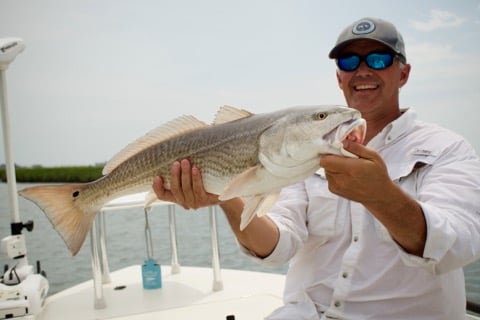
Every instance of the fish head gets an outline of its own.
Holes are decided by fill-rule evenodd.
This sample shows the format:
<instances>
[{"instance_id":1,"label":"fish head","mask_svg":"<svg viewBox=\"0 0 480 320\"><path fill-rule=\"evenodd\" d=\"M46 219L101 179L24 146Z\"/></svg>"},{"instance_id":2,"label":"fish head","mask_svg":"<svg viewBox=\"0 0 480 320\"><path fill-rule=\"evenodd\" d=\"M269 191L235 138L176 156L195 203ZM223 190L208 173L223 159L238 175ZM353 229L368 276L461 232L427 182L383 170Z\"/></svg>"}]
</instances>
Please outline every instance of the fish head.
<instances>
[{"instance_id":1,"label":"fish head","mask_svg":"<svg viewBox=\"0 0 480 320\"><path fill-rule=\"evenodd\" d=\"M275 120L269 129L264 132L260 139L260 160L267 170L283 175L288 170L303 170L308 165L311 171L319 165L319 157L325 154L334 154L352 157L357 157L343 148L343 141L348 140L363 143L366 131L366 123L360 112L354 109L342 106L324 106L295 107L290 109L281 117Z\"/></svg>"},{"instance_id":2,"label":"fish head","mask_svg":"<svg viewBox=\"0 0 480 320\"><path fill-rule=\"evenodd\" d=\"M297 121L292 123L292 125L286 128L284 143L283 147L292 159L307 160L325 154L335 154L350 157L357 157L343 148L343 141L348 140L363 143L366 132L366 121L361 117L361 113L355 109L342 106L322 106L312 107L312 110L305 109L305 115L299 117Z\"/></svg>"}]
</instances>

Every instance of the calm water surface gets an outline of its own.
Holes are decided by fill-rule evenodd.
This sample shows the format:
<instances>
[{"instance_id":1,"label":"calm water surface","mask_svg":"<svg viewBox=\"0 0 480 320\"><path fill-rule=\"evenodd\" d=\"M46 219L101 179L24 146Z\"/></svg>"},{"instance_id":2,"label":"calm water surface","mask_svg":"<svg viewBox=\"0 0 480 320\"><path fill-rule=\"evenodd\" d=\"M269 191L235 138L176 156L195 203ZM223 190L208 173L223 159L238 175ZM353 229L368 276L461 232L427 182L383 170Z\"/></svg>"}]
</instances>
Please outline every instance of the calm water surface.
<instances>
[{"instance_id":1,"label":"calm water surface","mask_svg":"<svg viewBox=\"0 0 480 320\"><path fill-rule=\"evenodd\" d=\"M35 224L33 232L25 232L28 251L29 262L34 265L38 259L41 263L42 268L46 271L50 286L50 294L54 293L78 283L91 279L90 247L89 238L85 243L77 256L72 257L62 240L43 213L32 203L20 197L20 214L23 221L33 220ZM132 208L106 213L107 235L107 244L110 270L113 271L128 266L142 264L146 256L144 229L145 223L143 208ZM211 245L208 210L191 211L187 212L177 206L176 215L179 259L180 265L191 266L211 266ZM286 273L286 266L273 268L259 266L241 254L238 249L233 235L223 214L219 212L217 216L221 264L222 268L228 268L280 273ZM171 264L168 219L167 207L156 207L149 215L149 222L151 227L154 246L154 256L160 264ZM469 299L480 303L480 260L464 268L466 277L467 294ZM7 185L0 182L0 239L10 234L10 215L8 201ZM5 256L0 255L0 265L13 264ZM23 184L18 184L18 190L29 185Z\"/></svg>"}]
</instances>

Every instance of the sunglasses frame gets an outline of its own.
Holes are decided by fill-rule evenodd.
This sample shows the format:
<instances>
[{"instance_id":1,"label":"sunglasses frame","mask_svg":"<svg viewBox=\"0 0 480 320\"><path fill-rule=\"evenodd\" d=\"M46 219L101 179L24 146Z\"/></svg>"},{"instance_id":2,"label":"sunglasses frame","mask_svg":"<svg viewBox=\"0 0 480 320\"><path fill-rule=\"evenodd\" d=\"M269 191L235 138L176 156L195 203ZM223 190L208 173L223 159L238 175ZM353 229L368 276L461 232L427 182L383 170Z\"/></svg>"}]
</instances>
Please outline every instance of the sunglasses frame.
<instances>
[{"instance_id":1,"label":"sunglasses frame","mask_svg":"<svg viewBox=\"0 0 480 320\"><path fill-rule=\"evenodd\" d=\"M336 59L336 63L338 68L343 71L348 72L352 72L356 70L360 67L362 61L365 62L368 67L373 70L382 70L386 69L392 65L394 61L394 59L398 57L398 54L392 52L384 51L374 51L362 56L357 54L351 53L347 53L342 55ZM375 66L369 58L373 55L377 55L379 57L390 57L391 60L389 61L382 58L382 62L387 63L379 67ZM353 58L354 57L358 58L357 65L351 69L345 68L345 63L340 62L345 59Z\"/></svg>"}]
</instances>

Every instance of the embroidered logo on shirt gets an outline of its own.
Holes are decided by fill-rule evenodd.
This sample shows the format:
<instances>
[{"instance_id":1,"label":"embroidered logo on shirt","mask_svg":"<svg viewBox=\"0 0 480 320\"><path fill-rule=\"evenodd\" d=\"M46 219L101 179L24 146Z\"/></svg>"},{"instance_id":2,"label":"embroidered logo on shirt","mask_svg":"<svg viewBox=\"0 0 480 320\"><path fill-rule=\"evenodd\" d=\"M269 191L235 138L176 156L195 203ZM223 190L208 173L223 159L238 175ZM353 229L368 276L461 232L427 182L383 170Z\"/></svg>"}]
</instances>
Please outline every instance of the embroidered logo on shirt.
<instances>
[{"instance_id":1,"label":"embroidered logo on shirt","mask_svg":"<svg viewBox=\"0 0 480 320\"><path fill-rule=\"evenodd\" d=\"M414 155L425 156L437 156L432 152L434 151L426 149L418 148L417 148L412 151L413 156Z\"/></svg>"}]
</instances>

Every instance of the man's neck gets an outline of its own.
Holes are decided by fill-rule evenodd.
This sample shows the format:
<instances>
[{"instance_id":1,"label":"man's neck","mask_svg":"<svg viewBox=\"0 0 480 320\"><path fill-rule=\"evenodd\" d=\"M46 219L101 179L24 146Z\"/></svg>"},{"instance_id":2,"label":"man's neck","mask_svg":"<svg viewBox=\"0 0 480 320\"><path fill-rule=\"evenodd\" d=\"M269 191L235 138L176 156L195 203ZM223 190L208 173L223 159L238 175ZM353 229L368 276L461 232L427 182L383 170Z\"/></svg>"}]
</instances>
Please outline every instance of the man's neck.
<instances>
[{"instance_id":1,"label":"man's neck","mask_svg":"<svg viewBox=\"0 0 480 320\"><path fill-rule=\"evenodd\" d=\"M387 126L387 125L401 116L401 112L398 108L398 112L392 112L385 114L376 115L370 114L362 115L367 123L367 130L364 143L365 145Z\"/></svg>"}]
</instances>

